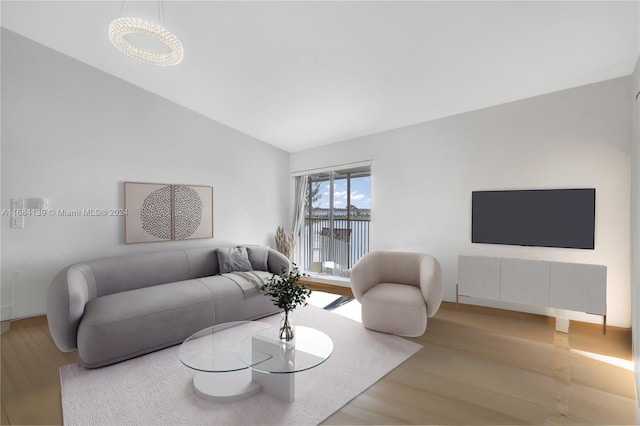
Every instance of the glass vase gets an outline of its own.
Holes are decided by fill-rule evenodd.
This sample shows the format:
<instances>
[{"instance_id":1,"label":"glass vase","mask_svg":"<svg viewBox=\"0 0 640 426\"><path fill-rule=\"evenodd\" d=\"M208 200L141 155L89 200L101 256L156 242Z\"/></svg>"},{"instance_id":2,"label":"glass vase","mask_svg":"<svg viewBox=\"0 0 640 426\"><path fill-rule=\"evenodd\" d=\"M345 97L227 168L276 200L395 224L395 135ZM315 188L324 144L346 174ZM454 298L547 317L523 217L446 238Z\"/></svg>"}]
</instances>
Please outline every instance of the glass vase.
<instances>
[{"instance_id":1,"label":"glass vase","mask_svg":"<svg viewBox=\"0 0 640 426\"><path fill-rule=\"evenodd\" d=\"M282 316L280 325L279 336L280 340L285 341L290 341L294 339L294 327L291 322L288 311L284 311Z\"/></svg>"}]
</instances>

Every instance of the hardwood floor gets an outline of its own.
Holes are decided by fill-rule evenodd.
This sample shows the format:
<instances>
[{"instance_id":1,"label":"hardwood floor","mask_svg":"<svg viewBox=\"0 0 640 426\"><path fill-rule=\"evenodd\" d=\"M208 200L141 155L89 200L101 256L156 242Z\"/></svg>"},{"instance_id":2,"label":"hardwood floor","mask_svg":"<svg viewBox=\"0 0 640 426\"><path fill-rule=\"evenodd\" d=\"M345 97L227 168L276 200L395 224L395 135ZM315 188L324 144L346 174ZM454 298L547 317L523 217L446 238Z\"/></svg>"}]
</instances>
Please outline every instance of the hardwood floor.
<instances>
[{"instance_id":1,"label":"hardwood floor","mask_svg":"<svg viewBox=\"0 0 640 426\"><path fill-rule=\"evenodd\" d=\"M51 339L45 316L14 322L9 331L3 334L0 339L1 368L0 377L0 391L2 406L2 424L62 424L62 417L59 374L59 366L78 361L76 352L66 354L59 351Z\"/></svg>"},{"instance_id":2,"label":"hardwood floor","mask_svg":"<svg viewBox=\"0 0 640 426\"><path fill-rule=\"evenodd\" d=\"M340 295L353 297L353 293L350 287L348 287L333 285L311 277L304 277L299 280L299 283L307 285L310 290L314 291L322 292L326 292Z\"/></svg>"},{"instance_id":3,"label":"hardwood floor","mask_svg":"<svg viewBox=\"0 0 640 426\"><path fill-rule=\"evenodd\" d=\"M444 304L436 316L429 320L427 333L413 340L425 346L420 351L326 420L327 424L636 424L634 380L631 364L631 330L609 328L605 337L598 326L572 323L569 334L555 333L553 320L546 317L464 306L457 310L454 304ZM44 317L14 322L9 330L1 336L1 424L62 424L59 376L59 366L77 361L76 352L65 354L58 351L51 339ZM604 360L592 359L596 356L605 356Z\"/></svg>"},{"instance_id":4,"label":"hardwood floor","mask_svg":"<svg viewBox=\"0 0 640 426\"><path fill-rule=\"evenodd\" d=\"M592 352L622 360L624 365L631 369L631 336L629 330L611 329L605 337L598 326L572 325L569 334L555 333L553 319L540 316L471 308L458 310L449 303L428 324L427 333L413 340L425 346L422 350L326 420L325 424L595 424L635 424L635 397L633 372L629 369L592 359L577 351Z\"/></svg>"}]
</instances>

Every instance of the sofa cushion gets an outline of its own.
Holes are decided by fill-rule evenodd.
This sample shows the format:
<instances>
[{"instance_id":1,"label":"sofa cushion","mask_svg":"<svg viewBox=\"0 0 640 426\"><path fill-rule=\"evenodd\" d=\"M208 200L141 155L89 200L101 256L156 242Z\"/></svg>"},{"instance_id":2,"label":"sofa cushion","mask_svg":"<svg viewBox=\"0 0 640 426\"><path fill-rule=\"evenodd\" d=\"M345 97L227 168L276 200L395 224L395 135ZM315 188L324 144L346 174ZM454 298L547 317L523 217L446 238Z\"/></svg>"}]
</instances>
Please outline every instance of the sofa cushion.
<instances>
[{"instance_id":1,"label":"sofa cushion","mask_svg":"<svg viewBox=\"0 0 640 426\"><path fill-rule=\"evenodd\" d=\"M208 277L204 277L199 280L210 290L215 304L215 318L216 324L227 322L243 320L253 320L280 312L279 308L273 304L270 297L266 296L261 292L257 294L249 296L245 295L238 285L231 279L222 275Z\"/></svg>"},{"instance_id":2,"label":"sofa cushion","mask_svg":"<svg viewBox=\"0 0 640 426\"><path fill-rule=\"evenodd\" d=\"M249 260L247 251L245 247L239 246L238 247L222 248L216 248L220 272L221 273L251 271L253 269Z\"/></svg>"},{"instance_id":3,"label":"sofa cushion","mask_svg":"<svg viewBox=\"0 0 640 426\"><path fill-rule=\"evenodd\" d=\"M421 336L425 332L427 325L427 312L425 303L420 289L412 285L389 283L380 283L373 287L363 295L361 301L362 313L362 322L364 326L370 329L387 333L411 337Z\"/></svg>"},{"instance_id":4,"label":"sofa cushion","mask_svg":"<svg viewBox=\"0 0 640 426\"><path fill-rule=\"evenodd\" d=\"M95 287L96 296L98 297L110 294L189 279L189 268L184 250L173 250L148 253L140 253L92 260L84 262L89 268Z\"/></svg>"},{"instance_id":5,"label":"sofa cushion","mask_svg":"<svg viewBox=\"0 0 640 426\"><path fill-rule=\"evenodd\" d=\"M106 365L150 352L179 343L197 331L215 324L215 307L210 290L200 280L187 280L112 294L94 299L86 305L84 315L79 327L77 340L79 357L83 365L90 368Z\"/></svg>"},{"instance_id":6,"label":"sofa cushion","mask_svg":"<svg viewBox=\"0 0 640 426\"><path fill-rule=\"evenodd\" d=\"M253 270L269 271L268 264L268 260L269 248L265 246L248 246L247 249L249 260L252 266Z\"/></svg>"}]
</instances>

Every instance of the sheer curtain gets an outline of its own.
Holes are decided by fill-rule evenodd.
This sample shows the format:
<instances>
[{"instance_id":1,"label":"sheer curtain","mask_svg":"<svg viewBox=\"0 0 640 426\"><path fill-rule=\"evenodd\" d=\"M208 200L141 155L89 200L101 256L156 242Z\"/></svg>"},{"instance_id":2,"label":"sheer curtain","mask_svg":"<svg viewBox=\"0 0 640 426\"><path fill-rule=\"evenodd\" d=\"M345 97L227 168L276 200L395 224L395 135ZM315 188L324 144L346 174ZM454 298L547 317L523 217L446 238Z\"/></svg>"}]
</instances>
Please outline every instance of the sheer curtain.
<instances>
[{"instance_id":1,"label":"sheer curtain","mask_svg":"<svg viewBox=\"0 0 640 426\"><path fill-rule=\"evenodd\" d=\"M296 239L296 248L294 251L294 261L296 264L300 264L302 249L300 234L304 221L305 197L306 189L308 182L308 176L306 175L295 176L295 185L293 223L293 233Z\"/></svg>"}]
</instances>

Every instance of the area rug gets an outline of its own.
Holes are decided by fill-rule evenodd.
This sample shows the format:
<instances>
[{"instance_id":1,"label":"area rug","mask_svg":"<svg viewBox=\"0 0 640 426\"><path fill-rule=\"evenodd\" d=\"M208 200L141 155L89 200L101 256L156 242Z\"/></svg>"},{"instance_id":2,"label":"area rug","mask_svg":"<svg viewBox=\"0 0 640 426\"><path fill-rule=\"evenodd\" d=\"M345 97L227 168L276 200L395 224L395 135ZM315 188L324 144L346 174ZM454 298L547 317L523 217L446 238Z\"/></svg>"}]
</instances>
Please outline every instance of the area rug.
<instances>
[{"instance_id":1,"label":"area rug","mask_svg":"<svg viewBox=\"0 0 640 426\"><path fill-rule=\"evenodd\" d=\"M334 340L334 352L326 362L315 368L295 375L296 397L292 403L283 402L263 392L238 402L213 402L199 398L193 391L192 381L194 372L181 364L178 358L178 346L173 347L114 365L93 370L85 369L78 363L61 367L62 406L64 423L68 425L136 425L182 424L239 425L309 425L318 424L373 384L420 349L420 345L398 337L368 330L355 321L310 305L295 311L295 324L309 326L322 330ZM278 326L280 317L277 315L261 320Z\"/></svg>"}]
</instances>

